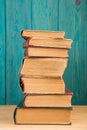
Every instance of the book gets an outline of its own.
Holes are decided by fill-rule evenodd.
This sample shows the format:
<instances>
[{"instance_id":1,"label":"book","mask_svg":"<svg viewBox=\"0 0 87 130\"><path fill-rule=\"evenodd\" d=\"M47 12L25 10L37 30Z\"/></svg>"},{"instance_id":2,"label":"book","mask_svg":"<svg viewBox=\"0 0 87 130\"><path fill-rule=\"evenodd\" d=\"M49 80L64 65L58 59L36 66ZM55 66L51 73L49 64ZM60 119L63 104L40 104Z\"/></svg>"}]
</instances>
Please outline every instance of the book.
<instances>
[{"instance_id":1,"label":"book","mask_svg":"<svg viewBox=\"0 0 87 130\"><path fill-rule=\"evenodd\" d=\"M35 94L30 94L30 93L25 95L23 102L24 107L35 107L33 106L40 107L71 107L71 103L72 93L66 89L65 93L63 94L56 94L58 93L54 94L56 93L52 94L53 93L45 94L47 93L40 94L42 93L38 94L37 93Z\"/></svg>"},{"instance_id":2,"label":"book","mask_svg":"<svg viewBox=\"0 0 87 130\"><path fill-rule=\"evenodd\" d=\"M14 115L14 120L15 124L24 125L29 124L33 124L31 125L36 124L71 124L71 119L70 121L72 107L61 107L63 108L59 107L23 107L23 104L22 106L20 105L19 104L15 110Z\"/></svg>"},{"instance_id":3,"label":"book","mask_svg":"<svg viewBox=\"0 0 87 130\"><path fill-rule=\"evenodd\" d=\"M28 77L25 77L21 76L20 79L19 84L20 82L20 86L22 90L22 92L27 93L65 93L65 86L64 82L62 78L34 78L30 77L32 78Z\"/></svg>"},{"instance_id":4,"label":"book","mask_svg":"<svg viewBox=\"0 0 87 130\"><path fill-rule=\"evenodd\" d=\"M68 55L68 50L66 49L54 48L50 48L42 47L44 48L40 47L29 47L25 49L24 55L27 57L63 57L61 58L66 57L67 59Z\"/></svg>"},{"instance_id":5,"label":"book","mask_svg":"<svg viewBox=\"0 0 87 130\"><path fill-rule=\"evenodd\" d=\"M59 94L64 93L65 93L65 84L62 78L36 78L30 77L32 78L28 77L25 77L21 76L19 80L19 82L21 89L23 93L41 93L39 94L48 93L61 93Z\"/></svg>"},{"instance_id":6,"label":"book","mask_svg":"<svg viewBox=\"0 0 87 130\"><path fill-rule=\"evenodd\" d=\"M29 38L40 39L42 39L45 38L43 39L48 38L64 38L65 32L61 31L54 31L40 30L22 30L21 32L21 36L26 39Z\"/></svg>"},{"instance_id":7,"label":"book","mask_svg":"<svg viewBox=\"0 0 87 130\"><path fill-rule=\"evenodd\" d=\"M20 75L28 77L62 77L62 76L67 65L67 59L69 58L24 58L22 66L20 71Z\"/></svg>"},{"instance_id":8,"label":"book","mask_svg":"<svg viewBox=\"0 0 87 130\"><path fill-rule=\"evenodd\" d=\"M47 47L60 48L70 49L71 48L72 40L70 39L65 39L57 38L53 38L43 39L45 38L41 39L37 39L31 38L32 39L28 38L24 43L23 45L24 49L26 47L32 46L39 47Z\"/></svg>"}]
</instances>

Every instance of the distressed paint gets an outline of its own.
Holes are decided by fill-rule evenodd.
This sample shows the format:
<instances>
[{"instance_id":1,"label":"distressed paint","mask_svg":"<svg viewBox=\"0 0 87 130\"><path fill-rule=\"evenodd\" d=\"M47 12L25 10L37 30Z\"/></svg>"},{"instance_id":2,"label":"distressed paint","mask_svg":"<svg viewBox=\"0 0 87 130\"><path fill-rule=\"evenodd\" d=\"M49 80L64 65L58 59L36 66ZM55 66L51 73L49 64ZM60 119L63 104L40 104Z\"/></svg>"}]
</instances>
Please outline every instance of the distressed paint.
<instances>
[{"instance_id":1,"label":"distressed paint","mask_svg":"<svg viewBox=\"0 0 87 130\"><path fill-rule=\"evenodd\" d=\"M32 0L32 29L35 30L35 29L38 30L58 30L58 18L59 20L58 15L59 15L58 8L58 0L54 1L55 0Z\"/></svg>"},{"instance_id":2,"label":"distressed paint","mask_svg":"<svg viewBox=\"0 0 87 130\"><path fill-rule=\"evenodd\" d=\"M5 1L4 0L0 0L0 104L5 104Z\"/></svg>"},{"instance_id":3,"label":"distressed paint","mask_svg":"<svg viewBox=\"0 0 87 130\"><path fill-rule=\"evenodd\" d=\"M19 86L18 81L19 83L19 75L18 73L20 68L22 64L22 59L24 55L23 54L23 49L22 47L24 40L21 38L20 33L21 30L24 29L30 28L31 30L31 0L24 0L20 1L16 0L15 1L9 0L7 1L6 2L6 104L18 104L22 98L22 93Z\"/></svg>"},{"instance_id":4,"label":"distressed paint","mask_svg":"<svg viewBox=\"0 0 87 130\"><path fill-rule=\"evenodd\" d=\"M63 1L65 0L60 0L59 5L60 14L59 17L59 30L64 30L66 32L66 36L64 37L73 39L72 49L69 52L70 58L68 62L68 66L65 72L64 77L66 85L66 87L70 89L74 93L72 102L74 103L72 104L77 104L82 105L87 104L87 69L87 59L86 61L87 53L87 18L87 1L85 0L69 0Z\"/></svg>"},{"instance_id":5,"label":"distressed paint","mask_svg":"<svg viewBox=\"0 0 87 130\"><path fill-rule=\"evenodd\" d=\"M20 68L22 63L23 53L22 44L24 40L20 37L20 32L22 29L45 30L61 30L66 32L65 38L69 38L73 39L72 49L69 52L70 59L69 59L67 68L63 77L65 81L66 85L66 87L72 91L74 92L72 103L75 104L82 104L87 105L87 99L86 101L87 95L87 59L86 61L87 53L87 28L86 30L87 24L87 1L85 0L43 0L24 0L20 1L16 0L15 1L9 0L0 0L0 19L1 17L0 26L0 61L1 61L0 66L0 82L1 86L0 97L0 104L18 104L18 103L22 98L22 93L20 89L18 84L19 76L18 72Z\"/></svg>"}]
</instances>

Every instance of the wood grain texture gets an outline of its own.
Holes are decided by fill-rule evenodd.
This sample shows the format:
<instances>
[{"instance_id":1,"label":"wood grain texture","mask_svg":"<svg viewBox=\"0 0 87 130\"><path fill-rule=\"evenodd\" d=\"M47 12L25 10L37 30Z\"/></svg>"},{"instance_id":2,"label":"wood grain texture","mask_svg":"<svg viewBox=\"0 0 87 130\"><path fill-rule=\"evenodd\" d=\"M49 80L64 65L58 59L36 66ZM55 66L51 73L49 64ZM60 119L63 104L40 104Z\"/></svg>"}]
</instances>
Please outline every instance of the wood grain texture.
<instances>
[{"instance_id":1,"label":"wood grain texture","mask_svg":"<svg viewBox=\"0 0 87 130\"><path fill-rule=\"evenodd\" d=\"M58 9L58 0L54 1L55 0L32 0L32 29L41 30L56 30L54 31L58 30L58 18L59 20L58 16L58 12L59 14Z\"/></svg>"},{"instance_id":2,"label":"wood grain texture","mask_svg":"<svg viewBox=\"0 0 87 130\"><path fill-rule=\"evenodd\" d=\"M18 129L25 130L45 130L43 129L50 130L60 130L58 129L65 130L87 130L87 106L73 106L73 110L71 116L71 120L72 124L70 125L15 125L14 123L13 114L16 107L16 106L9 105L11 106L5 105L7 106L0 106L0 130L13 130L11 129L18 130Z\"/></svg>"},{"instance_id":3,"label":"wood grain texture","mask_svg":"<svg viewBox=\"0 0 87 130\"><path fill-rule=\"evenodd\" d=\"M64 30L66 32L66 36L64 37L71 38L73 41L72 48L69 52L69 55L70 57L66 71L64 75L65 83L66 83L66 87L73 91L74 95L73 96L73 101L72 99L73 104L87 104L87 99L86 101L87 93L87 59L86 61L87 53L87 34L87 28L86 30L87 24L87 10L86 12L87 6L87 1L85 0L74 0L68 1L70 0L63 1L65 0L60 0L59 3L59 22L59 30Z\"/></svg>"},{"instance_id":4,"label":"wood grain texture","mask_svg":"<svg viewBox=\"0 0 87 130\"><path fill-rule=\"evenodd\" d=\"M7 1L6 2L6 38L7 36L6 43L6 88L7 86L6 93L6 103L9 104L18 104L21 99L22 95L18 84L19 76L18 72L21 66L21 62L23 57L23 50L22 48L23 40L20 35L20 31L25 28L25 29L30 28L31 28L31 0L27 1L29 0L17 1L19 0L11 1L13 0L9 0Z\"/></svg>"},{"instance_id":5,"label":"wood grain texture","mask_svg":"<svg viewBox=\"0 0 87 130\"><path fill-rule=\"evenodd\" d=\"M16 0L15 1L9 0L0 0L0 19L1 17L0 24L0 76L0 86L1 84L0 91L0 104L5 104L5 100L6 100L6 104L17 104L21 98L22 94L18 85L18 83L19 77L18 72L21 66L22 60L23 56L24 57L23 53L22 44L24 40L20 37L20 33L21 29L44 30L65 31L65 38L68 38L73 40L72 48L69 52L69 59L67 68L63 77L65 81L66 87L70 89L74 93L72 103L75 104L87 104L87 99L86 101L87 95L87 59L86 61L87 53L87 28L86 30L87 24L87 1L85 0L55 0L57 1L51 0L24 0L20 1Z\"/></svg>"},{"instance_id":6,"label":"wood grain texture","mask_svg":"<svg viewBox=\"0 0 87 130\"><path fill-rule=\"evenodd\" d=\"M5 104L5 1L4 0L0 0L0 104Z\"/></svg>"}]
</instances>

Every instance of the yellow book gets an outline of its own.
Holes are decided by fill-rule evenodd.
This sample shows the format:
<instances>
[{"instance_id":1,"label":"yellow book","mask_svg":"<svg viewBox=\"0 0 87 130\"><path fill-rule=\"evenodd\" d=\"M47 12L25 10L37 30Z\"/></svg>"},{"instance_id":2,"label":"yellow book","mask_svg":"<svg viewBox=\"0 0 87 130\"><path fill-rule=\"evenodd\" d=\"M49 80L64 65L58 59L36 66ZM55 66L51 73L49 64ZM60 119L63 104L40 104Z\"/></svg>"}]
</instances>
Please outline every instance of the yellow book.
<instances>
[{"instance_id":1,"label":"yellow book","mask_svg":"<svg viewBox=\"0 0 87 130\"><path fill-rule=\"evenodd\" d=\"M62 77L62 76L67 65L67 58L26 58L23 60L23 64L20 71L20 74L27 77Z\"/></svg>"},{"instance_id":2,"label":"yellow book","mask_svg":"<svg viewBox=\"0 0 87 130\"><path fill-rule=\"evenodd\" d=\"M23 47L27 47L31 46L36 47L44 47L57 48L61 48L70 49L71 48L72 40L70 39L54 38L50 38L46 39L48 38L41 38L43 39L38 38L40 39L29 38L24 42Z\"/></svg>"},{"instance_id":3,"label":"yellow book","mask_svg":"<svg viewBox=\"0 0 87 130\"><path fill-rule=\"evenodd\" d=\"M64 38L65 32L61 31L54 31L40 30L22 30L21 32L21 36L26 39L29 38L43 39L44 38Z\"/></svg>"},{"instance_id":4,"label":"yellow book","mask_svg":"<svg viewBox=\"0 0 87 130\"><path fill-rule=\"evenodd\" d=\"M41 94L46 93L44 94L48 93L52 93L50 94L55 93L59 93L57 94L65 93L65 86L64 82L62 78L39 78L25 77L20 77L20 81L19 81L21 89L23 93L39 93L37 94L41 93L39 94L43 93Z\"/></svg>"},{"instance_id":5,"label":"yellow book","mask_svg":"<svg viewBox=\"0 0 87 130\"><path fill-rule=\"evenodd\" d=\"M36 94L38 93L34 94L30 94L30 93L25 95L25 97L23 101L24 106L27 107L35 107L33 106L40 107L71 107L71 103L72 93L70 91L66 90L64 94L62 94L52 93L54 94L50 93L45 94L47 93L40 94L42 93Z\"/></svg>"},{"instance_id":6,"label":"yellow book","mask_svg":"<svg viewBox=\"0 0 87 130\"><path fill-rule=\"evenodd\" d=\"M68 49L56 48L50 48L42 47L44 48L40 47L30 47L32 46L29 47L25 49L25 54L24 52L25 56L30 57L55 57L68 58Z\"/></svg>"},{"instance_id":7,"label":"yellow book","mask_svg":"<svg viewBox=\"0 0 87 130\"><path fill-rule=\"evenodd\" d=\"M71 116L71 113L72 107L27 107L29 108L23 107L23 106L21 103L20 106L19 104L15 110L14 115L14 122L17 124L23 125L23 124L27 125L25 124L32 124L30 125L37 124L71 124L71 118L70 120Z\"/></svg>"}]
</instances>

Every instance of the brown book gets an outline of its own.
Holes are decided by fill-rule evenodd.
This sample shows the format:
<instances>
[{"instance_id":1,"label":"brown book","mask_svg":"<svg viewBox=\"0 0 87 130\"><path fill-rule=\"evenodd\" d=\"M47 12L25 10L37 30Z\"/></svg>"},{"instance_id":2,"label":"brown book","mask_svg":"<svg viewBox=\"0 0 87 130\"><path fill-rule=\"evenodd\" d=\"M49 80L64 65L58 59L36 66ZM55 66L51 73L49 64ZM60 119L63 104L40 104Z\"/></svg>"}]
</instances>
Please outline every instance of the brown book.
<instances>
[{"instance_id":1,"label":"brown book","mask_svg":"<svg viewBox=\"0 0 87 130\"><path fill-rule=\"evenodd\" d=\"M21 124L19 125L26 124L24 125L29 124L71 124L71 119L70 121L71 115L71 113L72 107L65 107L67 108L63 107L64 108L56 107L29 107L27 108L20 105L15 109L14 116L14 122L17 124Z\"/></svg>"},{"instance_id":2,"label":"brown book","mask_svg":"<svg viewBox=\"0 0 87 130\"><path fill-rule=\"evenodd\" d=\"M64 38L65 32L61 31L54 31L40 30L22 30L21 32L21 36L26 39L29 38L39 39L48 38Z\"/></svg>"},{"instance_id":3,"label":"brown book","mask_svg":"<svg viewBox=\"0 0 87 130\"><path fill-rule=\"evenodd\" d=\"M65 86L64 82L62 78L36 78L24 77L20 77L20 83L19 81L20 85L21 88L23 93L41 93L39 94L43 93L41 94L46 93L61 93L59 94L64 93L65 93Z\"/></svg>"},{"instance_id":4,"label":"brown book","mask_svg":"<svg viewBox=\"0 0 87 130\"><path fill-rule=\"evenodd\" d=\"M66 39L56 38L52 39L54 38L43 39L45 38L41 39L35 39L31 38L30 40L30 38L26 40L23 45L24 49L26 47L33 46L37 47L35 46L39 47L47 47L60 48L64 48L67 49L65 48L70 49L71 48L72 40L70 39Z\"/></svg>"},{"instance_id":5,"label":"brown book","mask_svg":"<svg viewBox=\"0 0 87 130\"><path fill-rule=\"evenodd\" d=\"M40 107L71 107L71 103L72 93L70 91L66 90L65 93L66 94L54 94L56 93L52 94L48 93L50 94L29 94L25 95L25 97L23 101L24 106L27 107L35 107L33 106Z\"/></svg>"},{"instance_id":6,"label":"brown book","mask_svg":"<svg viewBox=\"0 0 87 130\"><path fill-rule=\"evenodd\" d=\"M67 58L26 58L23 60L23 64L20 71L20 75L22 75L28 77L62 77L62 76L67 65Z\"/></svg>"},{"instance_id":7,"label":"brown book","mask_svg":"<svg viewBox=\"0 0 87 130\"><path fill-rule=\"evenodd\" d=\"M63 57L61 58L65 57L64 58L66 57L67 59L68 55L68 50L67 49L53 48L49 48L43 47L45 48L39 47L29 47L25 49L25 54L24 52L25 56L30 57Z\"/></svg>"}]
</instances>

